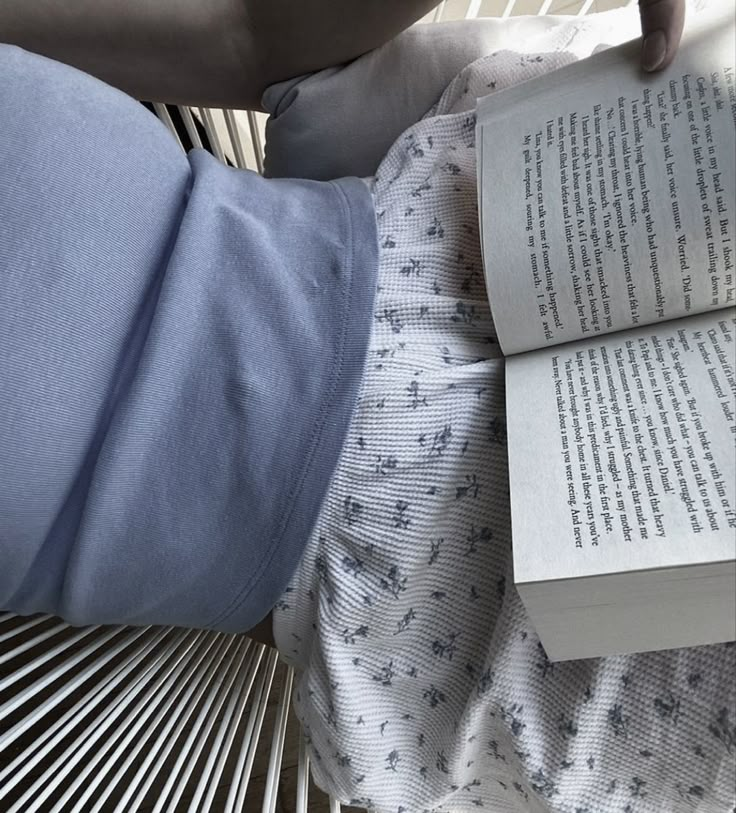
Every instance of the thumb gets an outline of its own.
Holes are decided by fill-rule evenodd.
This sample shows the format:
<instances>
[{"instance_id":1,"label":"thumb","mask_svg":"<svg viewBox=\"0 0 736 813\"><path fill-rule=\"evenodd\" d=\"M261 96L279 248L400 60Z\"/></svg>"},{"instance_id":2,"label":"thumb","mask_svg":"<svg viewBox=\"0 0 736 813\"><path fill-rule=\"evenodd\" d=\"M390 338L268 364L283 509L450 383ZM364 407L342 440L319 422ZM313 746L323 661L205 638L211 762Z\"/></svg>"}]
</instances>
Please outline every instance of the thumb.
<instances>
[{"instance_id":1,"label":"thumb","mask_svg":"<svg viewBox=\"0 0 736 813\"><path fill-rule=\"evenodd\" d=\"M639 0L639 8L643 38L641 53L641 66L646 71L661 70L670 64L676 53L682 34L685 16L685 0Z\"/></svg>"}]
</instances>

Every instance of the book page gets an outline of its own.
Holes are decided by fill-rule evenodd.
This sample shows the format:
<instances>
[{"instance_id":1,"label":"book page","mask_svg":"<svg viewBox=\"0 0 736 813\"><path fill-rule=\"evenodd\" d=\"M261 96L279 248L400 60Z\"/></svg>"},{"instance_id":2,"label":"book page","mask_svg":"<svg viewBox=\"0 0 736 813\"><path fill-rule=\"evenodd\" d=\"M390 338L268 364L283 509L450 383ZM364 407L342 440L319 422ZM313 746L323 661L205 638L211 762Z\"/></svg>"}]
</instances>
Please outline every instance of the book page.
<instances>
[{"instance_id":1,"label":"book page","mask_svg":"<svg viewBox=\"0 0 736 813\"><path fill-rule=\"evenodd\" d=\"M724 307L736 301L734 254L736 211L736 73L734 69L734 24L732 7L725 17L706 15L687 32L673 66L661 74L642 74L638 67L639 41L633 41L478 102L483 256L489 297L501 347L506 355Z\"/></svg>"},{"instance_id":2,"label":"book page","mask_svg":"<svg viewBox=\"0 0 736 813\"><path fill-rule=\"evenodd\" d=\"M736 553L736 307L648 327L639 328L513 357L507 361L507 416L515 580L536 581L730 560Z\"/></svg>"}]
</instances>

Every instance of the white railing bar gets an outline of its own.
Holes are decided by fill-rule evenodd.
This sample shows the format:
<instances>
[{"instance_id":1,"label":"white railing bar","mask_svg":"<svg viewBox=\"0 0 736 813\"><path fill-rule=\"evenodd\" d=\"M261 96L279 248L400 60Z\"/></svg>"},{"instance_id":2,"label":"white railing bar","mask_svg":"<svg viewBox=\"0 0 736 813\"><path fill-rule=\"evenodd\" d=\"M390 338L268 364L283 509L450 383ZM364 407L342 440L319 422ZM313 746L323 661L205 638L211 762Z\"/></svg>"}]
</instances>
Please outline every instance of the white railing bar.
<instances>
[{"instance_id":1,"label":"white railing bar","mask_svg":"<svg viewBox=\"0 0 736 813\"><path fill-rule=\"evenodd\" d=\"M244 810L244 802L256 753L259 738L268 703L268 699L278 661L278 654L277 650L271 650L265 668L262 672L251 709L245 734L235 771L235 778L231 785L225 809L226 813Z\"/></svg>"},{"instance_id":2,"label":"white railing bar","mask_svg":"<svg viewBox=\"0 0 736 813\"><path fill-rule=\"evenodd\" d=\"M586 15L593 4L594 0L585 0L583 4L578 12L578 16L582 16Z\"/></svg>"},{"instance_id":3,"label":"white railing bar","mask_svg":"<svg viewBox=\"0 0 736 813\"><path fill-rule=\"evenodd\" d=\"M27 675L38 667L42 665L95 631L100 628L94 627L82 628L75 636L69 638L48 650L44 652L22 667L16 670L10 675L0 682L0 692L4 691L11 685ZM3 712L4 706L0 706L0 720L4 716Z\"/></svg>"},{"instance_id":4,"label":"white railing bar","mask_svg":"<svg viewBox=\"0 0 736 813\"><path fill-rule=\"evenodd\" d=\"M192 773L200 757L234 682L238 670L232 666L237 658L243 659L240 653L243 643L242 639L236 645L222 681L212 686L205 707L208 713L202 728L202 733L194 748L188 764L183 772L178 785L175 789L168 810L176 810L185 789L190 780ZM199 734L196 723L186 743L188 743ZM161 802L165 795L162 795ZM193 810L190 805L189 810Z\"/></svg>"},{"instance_id":5,"label":"white railing bar","mask_svg":"<svg viewBox=\"0 0 736 813\"><path fill-rule=\"evenodd\" d=\"M167 127L176 140L180 148L185 151L184 146L179 136L169 112L165 104L159 103L153 103L153 106L156 112L159 117Z\"/></svg>"},{"instance_id":6,"label":"white railing bar","mask_svg":"<svg viewBox=\"0 0 736 813\"><path fill-rule=\"evenodd\" d=\"M172 716L171 725L178 720L175 730L171 733L169 724L164 728L150 752L133 779L128 790L115 808L116 813L122 813L126 810L138 811L157 775L157 770L147 772L151 763L164 741L166 745L158 761L160 767L165 763L184 729L194 713L205 691L211 684L212 678L223 661L230 644L230 639L219 635L212 640L218 643L207 670L200 676L198 684L194 683L187 695L180 702L179 707ZM145 780L141 785L135 798L128 807L130 796L137 787L145 774ZM191 693L196 685L196 694L192 700Z\"/></svg>"},{"instance_id":7,"label":"white railing bar","mask_svg":"<svg viewBox=\"0 0 736 813\"><path fill-rule=\"evenodd\" d=\"M40 633L31 639L0 656L0 665L1 665L28 650L59 632L68 628L68 624L62 623Z\"/></svg>"},{"instance_id":8,"label":"white railing bar","mask_svg":"<svg viewBox=\"0 0 736 813\"><path fill-rule=\"evenodd\" d=\"M107 760L106 766L115 764L136 737L138 740L116 772L106 783L106 787L90 812L98 813L106 800L118 784L142 749L150 742L151 737L182 693L190 694L196 682L185 692L194 675L214 643L213 636L203 633L198 644L199 652L195 655L196 650L192 650L191 657L181 662L162 689L156 691L154 702L144 709L143 713ZM76 803L72 813L86 813L89 809L87 802L107 771L99 772ZM155 700L160 703L158 711L144 733L139 735L142 728L155 710ZM172 726L176 719L174 715L169 715Z\"/></svg>"},{"instance_id":9,"label":"white railing bar","mask_svg":"<svg viewBox=\"0 0 736 813\"><path fill-rule=\"evenodd\" d=\"M467 11L465 17L466 19L477 18L479 13L481 4L481 0L470 0Z\"/></svg>"},{"instance_id":10,"label":"white railing bar","mask_svg":"<svg viewBox=\"0 0 736 813\"><path fill-rule=\"evenodd\" d=\"M236 166L240 168L248 168L248 166L246 158L234 113L231 109L226 109L224 112L228 133L234 150Z\"/></svg>"},{"instance_id":11,"label":"white railing bar","mask_svg":"<svg viewBox=\"0 0 736 813\"><path fill-rule=\"evenodd\" d=\"M294 675L293 669L289 666L286 671L286 678L282 688L274 729L271 751L263 802L262 813L275 813L278 790L278 780L283 753L286 732L288 724L288 714Z\"/></svg>"},{"instance_id":12,"label":"white railing bar","mask_svg":"<svg viewBox=\"0 0 736 813\"><path fill-rule=\"evenodd\" d=\"M237 678L229 694L228 702L213 741L210 746L208 756L188 809L191 813L195 813L199 808L203 797L207 794L207 801L204 806L205 811L211 810L209 806L216 790L224 765L218 758L222 751L226 759L229 747L227 735L233 721L233 717L238 700L250 671L244 668L244 659L251 642L247 641L246 645L234 670L234 676ZM236 729L238 722L234 720Z\"/></svg>"},{"instance_id":13,"label":"white railing bar","mask_svg":"<svg viewBox=\"0 0 736 813\"><path fill-rule=\"evenodd\" d=\"M507 0L507 3L501 15L502 19L508 18L511 14L515 6L516 0Z\"/></svg>"},{"instance_id":14,"label":"white railing bar","mask_svg":"<svg viewBox=\"0 0 736 813\"><path fill-rule=\"evenodd\" d=\"M433 22L440 22L442 18L446 4L446 0L442 0L436 8L434 14L433 18Z\"/></svg>"},{"instance_id":15,"label":"white railing bar","mask_svg":"<svg viewBox=\"0 0 736 813\"><path fill-rule=\"evenodd\" d=\"M542 4L537 14L540 16L545 15L548 13L553 1L554 0L543 0Z\"/></svg>"},{"instance_id":16,"label":"white railing bar","mask_svg":"<svg viewBox=\"0 0 736 813\"><path fill-rule=\"evenodd\" d=\"M178 106L178 109L182 118L185 128L194 147L199 148L203 148L203 144L202 142L191 112L189 108L184 106Z\"/></svg>"},{"instance_id":17,"label":"white railing bar","mask_svg":"<svg viewBox=\"0 0 736 813\"><path fill-rule=\"evenodd\" d=\"M233 776L224 809L224 813L233 813L238 788L242 779L244 765L251 746L255 718L260 707L263 691L270 665L269 660L258 673L258 681L253 694L253 699L246 729L241 738L241 745L233 772ZM259 668L262 663L262 657L266 650L265 645L257 645L258 661Z\"/></svg>"},{"instance_id":18,"label":"white railing bar","mask_svg":"<svg viewBox=\"0 0 736 813\"><path fill-rule=\"evenodd\" d=\"M123 738L122 742L127 744L131 735L136 733L156 707L151 701L156 697L164 697L186 666L186 657L192 648L204 634L200 631L196 633L183 650L177 653L171 663L158 670L153 684L134 706L89 762L85 764L83 769L72 784L51 809L50 813L59 813L64 807L98 764L112 749L116 740L142 710L143 714ZM83 796L83 801L100 780L108 771L121 749L119 744L101 770L97 772L95 783L90 783ZM74 813L78 813L84 807L79 804L74 807ZM60 776L66 776L70 769L66 768L60 772ZM185 635L181 636L181 644ZM86 753L87 747L81 753Z\"/></svg>"},{"instance_id":19,"label":"white railing bar","mask_svg":"<svg viewBox=\"0 0 736 813\"><path fill-rule=\"evenodd\" d=\"M309 785L309 757L306 747L306 740L303 732L300 728L299 737L299 748L298 761L297 784L296 813L307 813Z\"/></svg>"},{"instance_id":20,"label":"white railing bar","mask_svg":"<svg viewBox=\"0 0 736 813\"><path fill-rule=\"evenodd\" d=\"M340 803L336 800L330 796L329 800L330 808L330 813L341 813L341 808Z\"/></svg>"},{"instance_id":21,"label":"white railing bar","mask_svg":"<svg viewBox=\"0 0 736 813\"><path fill-rule=\"evenodd\" d=\"M257 169L260 174L263 174L264 166L264 153L259 132L256 113L248 110L247 115L252 143L256 159Z\"/></svg>"},{"instance_id":22,"label":"white railing bar","mask_svg":"<svg viewBox=\"0 0 736 813\"><path fill-rule=\"evenodd\" d=\"M230 755L235 737L260 666L263 649L254 645L249 660L247 677L237 688L233 698L237 700L237 704L225 718L231 720L230 725L224 745L221 750L203 806L204 811L209 811L213 809L214 796L228 757Z\"/></svg>"},{"instance_id":23,"label":"white railing bar","mask_svg":"<svg viewBox=\"0 0 736 813\"><path fill-rule=\"evenodd\" d=\"M0 643L1 643L39 624L49 620L49 616L41 616L36 618L33 618L7 632L0 635ZM15 617L12 614L5 617L0 617L0 623L5 620L9 620Z\"/></svg>"},{"instance_id":24,"label":"white railing bar","mask_svg":"<svg viewBox=\"0 0 736 813\"><path fill-rule=\"evenodd\" d=\"M74 767L132 701L135 697L135 689L159 664L164 662L182 640L186 633L175 636L139 676L127 687L127 691L116 698L108 708L85 728L45 772L33 784L7 813L17 813L21 810L25 813L34 813L44 808L40 807L63 779ZM25 807L24 803L35 794L54 772L64 766L43 791L32 807ZM77 746L81 746L76 752Z\"/></svg>"},{"instance_id":25,"label":"white railing bar","mask_svg":"<svg viewBox=\"0 0 736 813\"><path fill-rule=\"evenodd\" d=\"M124 628L117 627L110 630L75 654L70 658L18 693L0 707L0 719L2 719L58 678L83 660L90 654L102 646ZM11 684L37 666L50 658L44 657L35 660L32 664L9 677L6 681L0 682L0 690ZM90 628L66 642L67 647L98 628ZM61 652L64 647L54 647ZM0 739L0 744L4 741L4 737Z\"/></svg>"},{"instance_id":26,"label":"white railing bar","mask_svg":"<svg viewBox=\"0 0 736 813\"><path fill-rule=\"evenodd\" d=\"M224 163L226 162L224 153L216 128L211 110L208 108L199 108L200 113L209 140L215 155L218 159Z\"/></svg>"},{"instance_id":27,"label":"white railing bar","mask_svg":"<svg viewBox=\"0 0 736 813\"><path fill-rule=\"evenodd\" d=\"M222 702L216 705L213 718L208 720L210 710L213 706L213 701L223 688L223 699L229 688L224 688L227 682L225 676L231 664L227 665L221 682L215 681L210 685L208 694L202 707L174 765L154 808L153 813L160 813L173 786L177 776L181 776L167 810L174 811L180 799L187 784L221 706ZM193 754L182 772L182 767L200 732L200 728L204 728L204 733L194 749ZM238 653L240 647L233 636L228 643L228 649L235 643L235 649L230 656L231 661Z\"/></svg>"},{"instance_id":28,"label":"white railing bar","mask_svg":"<svg viewBox=\"0 0 736 813\"><path fill-rule=\"evenodd\" d=\"M17 614L12 613L0 613L0 623L3 623L19 616L15 615Z\"/></svg>"},{"instance_id":29,"label":"white railing bar","mask_svg":"<svg viewBox=\"0 0 736 813\"><path fill-rule=\"evenodd\" d=\"M42 732L33 744L18 755L13 761L0 772L0 782L10 773L13 777L0 788L0 799L26 775L72 728L122 680L135 668L166 633L165 629L148 641L144 641L141 648L131 660L118 666L117 670L105 678L100 684L93 686L87 694L48 729ZM14 727L13 732L14 736L4 739L4 747L30 727L39 718L44 715L48 701ZM141 630L138 636L119 643L94 665L97 669L114 657L146 630ZM17 767L26 759L30 761L22 768ZM88 667L82 681L86 678L92 667ZM34 756L34 750L39 750ZM59 734L53 736L60 729Z\"/></svg>"}]
</instances>

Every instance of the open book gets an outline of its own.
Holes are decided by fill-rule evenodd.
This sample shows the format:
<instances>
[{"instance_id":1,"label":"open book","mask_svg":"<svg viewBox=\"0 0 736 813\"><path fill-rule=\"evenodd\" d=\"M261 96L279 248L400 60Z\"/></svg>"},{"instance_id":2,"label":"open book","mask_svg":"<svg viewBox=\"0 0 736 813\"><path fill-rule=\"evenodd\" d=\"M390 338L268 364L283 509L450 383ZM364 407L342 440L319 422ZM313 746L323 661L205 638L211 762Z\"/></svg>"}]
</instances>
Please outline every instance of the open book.
<instances>
[{"instance_id":1,"label":"open book","mask_svg":"<svg viewBox=\"0 0 736 813\"><path fill-rule=\"evenodd\" d=\"M734 11L723 7L719 14L701 15L686 33L675 61L664 73L648 75L638 71L638 42L628 43L479 101L477 111L479 202L485 275L499 342L506 357L507 412L514 574L517 589L551 661L705 644L736 639L736 229L736 91Z\"/></svg>"}]
</instances>

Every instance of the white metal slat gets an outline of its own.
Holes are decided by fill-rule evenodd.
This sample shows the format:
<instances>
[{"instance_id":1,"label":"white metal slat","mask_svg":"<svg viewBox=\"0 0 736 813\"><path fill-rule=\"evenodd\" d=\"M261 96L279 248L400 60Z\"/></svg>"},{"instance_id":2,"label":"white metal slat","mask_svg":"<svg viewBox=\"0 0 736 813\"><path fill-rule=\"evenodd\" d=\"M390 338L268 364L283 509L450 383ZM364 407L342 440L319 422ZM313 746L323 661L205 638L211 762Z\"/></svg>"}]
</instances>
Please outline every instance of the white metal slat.
<instances>
[{"instance_id":1,"label":"white metal slat","mask_svg":"<svg viewBox=\"0 0 736 813\"><path fill-rule=\"evenodd\" d=\"M135 688L149 673L153 675L156 666L163 663L173 651L184 635L180 635L172 640L138 679L128 687L128 691L113 702L100 717L89 724L48 768L45 774L38 778L16 803L6 813L35 813L44 809L41 806L73 768L78 764L123 711L127 705L135 699ZM35 799L33 805L25 805L37 791L41 791L39 797ZM95 727L99 719L103 720L101 724ZM53 779L49 776L56 773ZM42 786L48 781L46 787Z\"/></svg>"},{"instance_id":2,"label":"white metal slat","mask_svg":"<svg viewBox=\"0 0 736 813\"><path fill-rule=\"evenodd\" d=\"M203 145L191 112L188 107L179 106L178 109L182 118L185 128L194 147L202 149Z\"/></svg>"},{"instance_id":3,"label":"white metal slat","mask_svg":"<svg viewBox=\"0 0 736 813\"><path fill-rule=\"evenodd\" d=\"M226 740L227 733L231 725L233 713L237 704L238 696L244 685L247 674L243 667L245 657L247 649L243 649L239 655L239 661L233 666L232 675L234 682L229 684L232 691L228 690L223 696L224 701L229 693L228 702L220 724L217 728L204 768L200 774L200 778L189 806L189 813L196 813L205 794L211 789L213 797L216 790L217 772L219 765L218 756Z\"/></svg>"},{"instance_id":4,"label":"white metal slat","mask_svg":"<svg viewBox=\"0 0 736 813\"><path fill-rule=\"evenodd\" d=\"M234 112L231 110L224 110L226 124L229 136L234 150L236 166L240 168L248 168L248 165L242 141L239 134ZM261 172L263 168L259 167L257 171Z\"/></svg>"},{"instance_id":5,"label":"white metal slat","mask_svg":"<svg viewBox=\"0 0 736 813\"><path fill-rule=\"evenodd\" d=\"M218 133L216 127L212 111L208 108L199 108L199 112L208 138L214 154L221 161L225 164L226 160L220 137Z\"/></svg>"},{"instance_id":6,"label":"white metal slat","mask_svg":"<svg viewBox=\"0 0 736 813\"><path fill-rule=\"evenodd\" d=\"M264 170L264 165L263 161L264 155L264 150L262 145L258 126L256 113L252 111L247 111L247 117L252 141L255 153L258 171L262 174Z\"/></svg>"},{"instance_id":7,"label":"white metal slat","mask_svg":"<svg viewBox=\"0 0 736 813\"><path fill-rule=\"evenodd\" d=\"M171 687L181 676L186 666L186 654L202 637L203 633L197 633L188 644L187 649L176 656L175 660L165 668L158 671L153 684L127 715L114 733L86 764L72 784L51 809L48 813L61 813L67 802L71 801L77 791L84 785L86 789L73 809L73 813L79 813L84 810L86 801L94 791L102 777L110 770L125 747L142 727L155 709L154 699L163 698ZM122 738L93 779L89 776L115 744L116 740L133 720L137 720ZM186 633L172 640L167 656L175 653L177 646L184 641ZM99 734L92 739L84 738L83 754L99 737ZM69 772L66 768L60 775L65 776Z\"/></svg>"},{"instance_id":8,"label":"white metal slat","mask_svg":"<svg viewBox=\"0 0 736 813\"><path fill-rule=\"evenodd\" d=\"M80 720L84 718L91 708L102 700L133 670L161 639L168 632L164 630L141 645L139 650L116 670L96 685L77 703L37 738L26 750L22 752L0 772L0 782L10 777L0 788L0 800L61 741ZM44 706L50 706L48 702L29 715L15 727L19 736L45 715ZM142 629L139 634L119 643L103 657L101 666L103 666L143 633ZM27 760L27 764L21 769L20 765ZM89 671L84 677L89 677ZM38 754L33 752L38 749Z\"/></svg>"},{"instance_id":9,"label":"white metal slat","mask_svg":"<svg viewBox=\"0 0 736 813\"><path fill-rule=\"evenodd\" d=\"M179 651L177 662L161 666L176 651L185 631L170 639L168 645L127 688L119 702L96 712L81 733L31 786L8 812L45 811L55 802L54 813L69 809L74 813L100 810L144 746L149 745L148 756L115 811L135 810L155 778L146 771L190 699L194 684L190 685L205 652L193 664ZM245 793L277 663L277 652L271 651L267 670L258 670L265 647L240 639L239 647L245 652L259 650L246 669L235 669L213 709L216 718L228 694L230 700L216 745L212 748L203 779L200 772L200 791L209 784L203 810L211 810L215 787L235 740L237 727L256 678L260 676L258 690L255 694L241 754L230 793L230 803L235 790ZM128 631L134 635L120 641L85 669L75 682L78 686L98 669L101 661L109 661L138 639L138 647L120 664L39 737L38 743L19 755L6 770L13 778L1 788L4 796L62 742L77 725L161 643L174 630L159 630L147 637L145 629ZM203 678L199 669L198 698L210 687L221 663L215 661ZM202 727L194 726L200 732L199 745L190 763L195 762L210 731L213 718L211 713ZM154 747L150 747L156 729L178 697L178 706L167 726L159 735ZM290 692L288 685L281 699L278 729L284 730ZM271 777L281 761L282 738L274 740L276 762L272 756ZM123 712L143 694L142 698L110 735L106 733ZM140 716L150 706L158 708L158 716L142 731L143 726L154 710ZM59 797L58 787L76 776L76 781ZM178 738L174 733L162 759L172 750ZM99 788L102 794L90 810L90 799ZM139 793L132 808L125 806L137 788ZM51 699L70 694L68 684ZM192 706L189 714L179 721L178 734L191 715ZM240 677L234 694L229 694L235 675ZM172 697L167 691L176 684L180 690ZM169 809L174 810L179 799L175 796ZM56 702L47 703L44 711L52 710ZM135 739L134 752L125 750ZM153 684L144 695L142 690L153 680ZM84 792L80 798L74 798L81 788ZM121 764L121 755L126 753L128 758ZM145 774L145 787L138 788ZM31 722L37 721L41 715L35 715ZM188 662L187 674L181 674ZM120 741L120 732L128 732ZM202 798L201 791L194 802Z\"/></svg>"},{"instance_id":10,"label":"white metal slat","mask_svg":"<svg viewBox=\"0 0 736 813\"><path fill-rule=\"evenodd\" d=\"M62 623L41 633L22 644L10 650L4 654L0 655L0 665L5 663L42 642L62 631L68 629L68 624ZM25 625L27 628L33 625ZM3 687L0 687L1 692Z\"/></svg>"},{"instance_id":11,"label":"white metal slat","mask_svg":"<svg viewBox=\"0 0 736 813\"><path fill-rule=\"evenodd\" d=\"M478 17L481 5L481 0L470 0L466 13L465 18L469 19Z\"/></svg>"},{"instance_id":12,"label":"white metal slat","mask_svg":"<svg viewBox=\"0 0 736 813\"><path fill-rule=\"evenodd\" d=\"M167 809L174 810L179 803L190 780L196 765L209 738L215 723L235 680L237 670L232 668L232 660L221 683L213 681L205 703L189 736L169 779L154 808L154 813L158 813L162 808L177 776L181 772L179 780ZM241 644L237 643L235 649L235 654L240 655ZM187 756L189 757L188 763L181 769Z\"/></svg>"},{"instance_id":13,"label":"white metal slat","mask_svg":"<svg viewBox=\"0 0 736 813\"><path fill-rule=\"evenodd\" d=\"M97 628L89 627L81 630L69 640L63 641L42 653L29 663L13 672L7 677L0 681L0 692L4 692L12 685L64 651L74 644L96 631ZM10 651L4 660L10 660L25 650L22 645ZM0 720L6 715L17 706L5 704L0 707ZM55 632L67 629L66 624L55 628ZM47 684L43 684L38 690L42 688Z\"/></svg>"},{"instance_id":14,"label":"white metal slat","mask_svg":"<svg viewBox=\"0 0 736 813\"><path fill-rule=\"evenodd\" d=\"M443 16L446 4L446 0L442 0L436 8L433 17L433 22L440 22Z\"/></svg>"},{"instance_id":15,"label":"white metal slat","mask_svg":"<svg viewBox=\"0 0 736 813\"><path fill-rule=\"evenodd\" d=\"M303 733L300 729L299 736L299 746L298 765L297 786L296 813L307 813L308 796L309 788L309 758L306 746L306 741Z\"/></svg>"},{"instance_id":16,"label":"white metal slat","mask_svg":"<svg viewBox=\"0 0 736 813\"><path fill-rule=\"evenodd\" d=\"M278 789L278 780L285 741L285 737L288 720L288 711L293 681L293 670L288 668L285 683L283 687L275 723L265 791L263 800L262 813L275 813L276 801Z\"/></svg>"},{"instance_id":17,"label":"white metal slat","mask_svg":"<svg viewBox=\"0 0 736 813\"><path fill-rule=\"evenodd\" d=\"M0 635L0 644L10 639L19 635L23 632L48 620L45 616L34 618ZM16 616L9 614L0 615L0 623L14 619Z\"/></svg>"},{"instance_id":18,"label":"white metal slat","mask_svg":"<svg viewBox=\"0 0 736 813\"><path fill-rule=\"evenodd\" d=\"M260 646L252 652L248 671L243 680L236 690L231 700L232 705L225 717L228 722L228 728L226 738L219 754L217 763L214 767L212 778L208 792L203 804L203 810L208 811L213 809L214 796L219 782L225 767L226 760L230 754L245 707L252 690L265 647Z\"/></svg>"},{"instance_id":19,"label":"white metal slat","mask_svg":"<svg viewBox=\"0 0 736 813\"><path fill-rule=\"evenodd\" d=\"M122 631L122 628L117 627L109 630L100 638L88 645L28 687L20 691L13 697L0 706L0 720L3 719L52 683ZM57 646L40 656L31 663L15 672L4 681L0 681L0 691L2 691L67 648L68 648L99 628L89 628L83 630L71 639ZM0 738L0 749L6 745L6 734Z\"/></svg>"},{"instance_id":20,"label":"white metal slat","mask_svg":"<svg viewBox=\"0 0 736 813\"><path fill-rule=\"evenodd\" d=\"M184 146L179 136L172 119L165 104L158 103L154 103L153 106L158 116L166 125L176 140L180 148L184 151Z\"/></svg>"},{"instance_id":21,"label":"white metal slat","mask_svg":"<svg viewBox=\"0 0 736 813\"><path fill-rule=\"evenodd\" d=\"M116 807L116 813L122 813L126 810L137 810L156 779L157 771L149 769L163 743L168 742L160 753L158 762L160 769L169 757L176 743L192 717L204 693L222 664L232 640L223 637L218 643L217 649L211 660L207 669L201 677L198 685L193 684L192 689L196 685L196 692L193 696L188 692L180 702L180 706L171 716L170 725L164 728L155 744L151 749L146 760L142 763L125 794ZM130 797L137 787L139 791L131 803ZM176 727L172 732L171 727L176 722Z\"/></svg>"},{"instance_id":22,"label":"white metal slat","mask_svg":"<svg viewBox=\"0 0 736 813\"><path fill-rule=\"evenodd\" d=\"M225 809L226 813L231 813L244 810L244 801L248 786L265 713L272 683L278 661L278 654L275 650L271 650L266 666L261 675L254 702L252 706L245 737L239 754L235 772L236 778L231 785Z\"/></svg>"},{"instance_id":23,"label":"white metal slat","mask_svg":"<svg viewBox=\"0 0 736 813\"><path fill-rule=\"evenodd\" d=\"M169 713L177 700L177 711L181 710L182 705L191 697L197 684L196 679L197 671L217 641L217 636L210 635L203 640L199 652L189 665L184 675L180 676L178 688L174 683L170 697L163 703L150 723L144 736L140 736L98 799L90 813L98 813L111 793L119 784L132 764L146 744L152 741L154 732L158 729L164 718L169 718L163 732L169 732L177 720L176 712ZM116 754L121 754L141 728L134 726L118 747ZM73 810L86 811L84 804L97 785L92 782L86 792L79 800ZM149 748L147 759L149 766L157 752L155 745ZM136 785L130 782L127 793L135 792ZM155 743L160 744L161 736ZM141 725L146 721L144 717Z\"/></svg>"},{"instance_id":24,"label":"white metal slat","mask_svg":"<svg viewBox=\"0 0 736 813\"><path fill-rule=\"evenodd\" d=\"M120 742L97 774L95 779L90 780L81 798L73 809L73 813L84 810L84 804L96 787L101 777L105 775L114 764L115 760L143 725L156 708L153 702L157 697L161 699L182 675L187 664L186 655L193 647L200 644L204 633L198 632L193 635L187 632L182 632L174 637L164 652L164 659L158 662L160 667L174 654L173 662L167 663L165 668L159 668L154 676L152 671L153 684L131 709L113 734L86 765L66 792L59 799L49 813L60 813L67 802L71 800L76 792L87 780L94 769L114 745L116 740L135 719L133 726L122 738ZM102 732L91 737L83 736L83 753L90 747L136 697L131 697L129 703L121 703L117 713L109 717ZM176 653L177 649L189 637L185 650Z\"/></svg>"}]
</instances>

